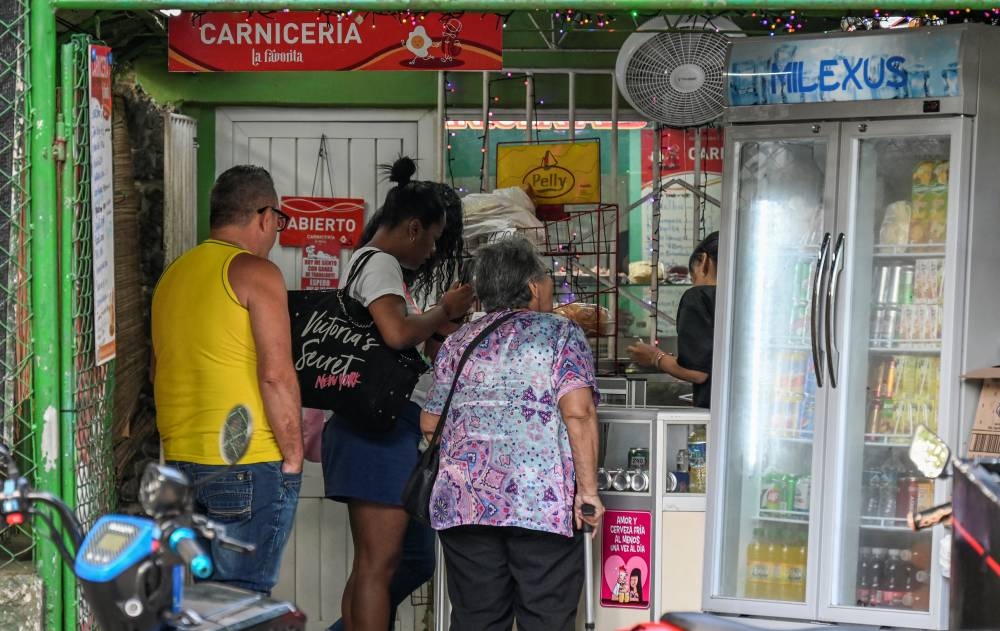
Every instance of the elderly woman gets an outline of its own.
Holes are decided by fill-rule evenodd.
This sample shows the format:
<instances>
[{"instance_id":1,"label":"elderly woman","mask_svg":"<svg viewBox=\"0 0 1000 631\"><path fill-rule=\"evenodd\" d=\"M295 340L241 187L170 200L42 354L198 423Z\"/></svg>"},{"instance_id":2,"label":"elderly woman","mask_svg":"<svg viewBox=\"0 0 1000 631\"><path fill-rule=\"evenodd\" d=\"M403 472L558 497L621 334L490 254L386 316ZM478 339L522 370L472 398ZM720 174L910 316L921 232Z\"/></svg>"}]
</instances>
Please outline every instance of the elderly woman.
<instances>
[{"instance_id":1,"label":"elderly woman","mask_svg":"<svg viewBox=\"0 0 1000 631\"><path fill-rule=\"evenodd\" d=\"M573 630L583 577L583 535L577 530L584 522L597 526L604 511L596 488L597 426L596 403L598 398L591 351L581 329L573 322L552 312L553 279L532 245L522 238L511 238L481 248L475 263L473 285L487 315L448 336L437 356L434 378L421 418L421 430L429 437L434 431L454 380L455 390L441 436L440 468L431 499L432 527L438 531L444 551L452 610L451 631L511 630L515 617L519 631ZM468 343L493 321L513 311L513 315L478 345L456 380L455 369ZM580 510L585 503L595 506L595 516L584 516Z\"/></svg>"}]
</instances>

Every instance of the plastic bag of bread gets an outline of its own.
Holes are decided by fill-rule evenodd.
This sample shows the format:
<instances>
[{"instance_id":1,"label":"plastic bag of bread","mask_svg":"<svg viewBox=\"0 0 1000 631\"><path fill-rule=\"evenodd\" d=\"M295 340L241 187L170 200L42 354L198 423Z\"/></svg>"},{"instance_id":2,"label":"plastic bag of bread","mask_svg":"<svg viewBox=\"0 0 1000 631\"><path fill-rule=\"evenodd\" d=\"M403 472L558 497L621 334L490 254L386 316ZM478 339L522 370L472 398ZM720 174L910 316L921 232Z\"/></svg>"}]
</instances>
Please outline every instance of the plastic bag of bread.
<instances>
[{"instance_id":1,"label":"plastic bag of bread","mask_svg":"<svg viewBox=\"0 0 1000 631\"><path fill-rule=\"evenodd\" d=\"M607 308L594 304L573 302L557 307L553 311L574 321L581 326L585 334L589 336L600 335L609 335L613 333L614 323Z\"/></svg>"},{"instance_id":2,"label":"plastic bag of bread","mask_svg":"<svg viewBox=\"0 0 1000 631\"><path fill-rule=\"evenodd\" d=\"M652 262L647 260L630 262L628 276L630 282L635 284L650 283L652 276ZM663 280L666 276L666 269L662 262L657 262L658 279Z\"/></svg>"},{"instance_id":3,"label":"plastic bag of bread","mask_svg":"<svg viewBox=\"0 0 1000 631\"><path fill-rule=\"evenodd\" d=\"M881 225L879 235L879 243L897 245L908 243L909 239L912 205L907 201L896 201L886 206L885 213Z\"/></svg>"}]
</instances>

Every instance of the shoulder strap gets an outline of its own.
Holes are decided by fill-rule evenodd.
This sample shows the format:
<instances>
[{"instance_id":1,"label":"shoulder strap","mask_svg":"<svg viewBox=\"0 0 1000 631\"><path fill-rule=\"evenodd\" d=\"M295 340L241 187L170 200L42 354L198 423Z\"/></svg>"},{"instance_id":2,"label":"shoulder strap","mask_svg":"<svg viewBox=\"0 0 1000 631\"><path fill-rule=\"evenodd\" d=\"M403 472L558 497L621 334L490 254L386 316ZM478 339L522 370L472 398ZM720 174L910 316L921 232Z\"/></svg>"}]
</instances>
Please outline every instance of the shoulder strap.
<instances>
[{"instance_id":1,"label":"shoulder strap","mask_svg":"<svg viewBox=\"0 0 1000 631\"><path fill-rule=\"evenodd\" d=\"M512 311L500 316L481 331L467 346L457 366L451 387L445 401L433 436L429 444L433 445L436 444L442 431L444 423L448 413L457 382L463 367L472 352L486 337L503 323L513 317L515 312Z\"/></svg>"},{"instance_id":2,"label":"shoulder strap","mask_svg":"<svg viewBox=\"0 0 1000 631\"><path fill-rule=\"evenodd\" d=\"M382 251L376 249L371 249L362 254L353 262L351 270L346 283L341 289L347 294L351 285L357 279L366 263L377 253Z\"/></svg>"}]
</instances>

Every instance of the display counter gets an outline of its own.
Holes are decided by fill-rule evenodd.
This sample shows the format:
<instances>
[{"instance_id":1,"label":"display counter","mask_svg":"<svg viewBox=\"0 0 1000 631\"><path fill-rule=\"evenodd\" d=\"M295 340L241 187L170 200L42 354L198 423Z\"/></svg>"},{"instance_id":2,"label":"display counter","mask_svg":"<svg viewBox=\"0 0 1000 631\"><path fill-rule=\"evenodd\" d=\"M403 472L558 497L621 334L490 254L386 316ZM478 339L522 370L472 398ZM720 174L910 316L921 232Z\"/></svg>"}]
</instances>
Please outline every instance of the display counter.
<instances>
[{"instance_id":1,"label":"display counter","mask_svg":"<svg viewBox=\"0 0 1000 631\"><path fill-rule=\"evenodd\" d=\"M603 405L599 407L599 438L598 481L606 511L605 518L594 544L597 629L615 629L658 618L666 610L700 610L704 536L705 493L697 490L703 488L707 464L700 455L704 453L703 435L710 417L709 411L690 407L669 407L661 408ZM630 401L642 392L637 379L628 379L623 394ZM689 438L698 427L703 431L695 434L689 450Z\"/></svg>"}]
</instances>

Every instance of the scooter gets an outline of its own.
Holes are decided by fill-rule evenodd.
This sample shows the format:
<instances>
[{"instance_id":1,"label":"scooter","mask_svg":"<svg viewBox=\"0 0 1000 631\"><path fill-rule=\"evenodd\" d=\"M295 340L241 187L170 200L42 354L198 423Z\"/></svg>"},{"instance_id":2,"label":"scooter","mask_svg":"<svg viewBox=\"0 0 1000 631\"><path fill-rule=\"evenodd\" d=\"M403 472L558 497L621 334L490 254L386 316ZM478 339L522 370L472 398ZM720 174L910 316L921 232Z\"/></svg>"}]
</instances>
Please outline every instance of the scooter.
<instances>
[{"instance_id":1,"label":"scooter","mask_svg":"<svg viewBox=\"0 0 1000 631\"><path fill-rule=\"evenodd\" d=\"M19 525L32 516L48 524L48 534L66 563L72 568L101 629L108 631L223 631L230 630L265 631L297 631L305 629L305 615L291 603L276 601L257 593L211 582L188 584L187 575L204 580L212 575L212 560L203 549L200 540L215 540L227 548L249 554L255 547L227 537L223 526L193 512L195 488L184 474L174 468L153 463L147 466L140 483L140 501L147 516L111 514L100 517L87 534L69 506L53 494L32 490L29 481L20 474L15 458L8 447L0 442L0 517L7 526ZM252 425L249 412L244 406L235 406L227 415L219 441L223 460L232 467L247 451ZM209 475L199 485L215 478Z\"/></svg>"},{"instance_id":2,"label":"scooter","mask_svg":"<svg viewBox=\"0 0 1000 631\"><path fill-rule=\"evenodd\" d=\"M945 546L950 538L950 611L948 628L956 630L987 629L1000 629L1000 611L993 604L1000 601L1000 459L952 459L948 445L925 426L921 425L915 429L909 451L910 460L924 476L931 479L949 477L948 466L950 462L954 479L951 502L909 514L908 519L911 528L915 531L941 525L953 528L955 534L942 541ZM644 631L759 631L760 627L746 625L732 618L724 618L706 613L679 612L665 614L660 622L636 627ZM822 626L823 631L876 629L875 627L841 626ZM804 628L792 631L808 631Z\"/></svg>"}]
</instances>

